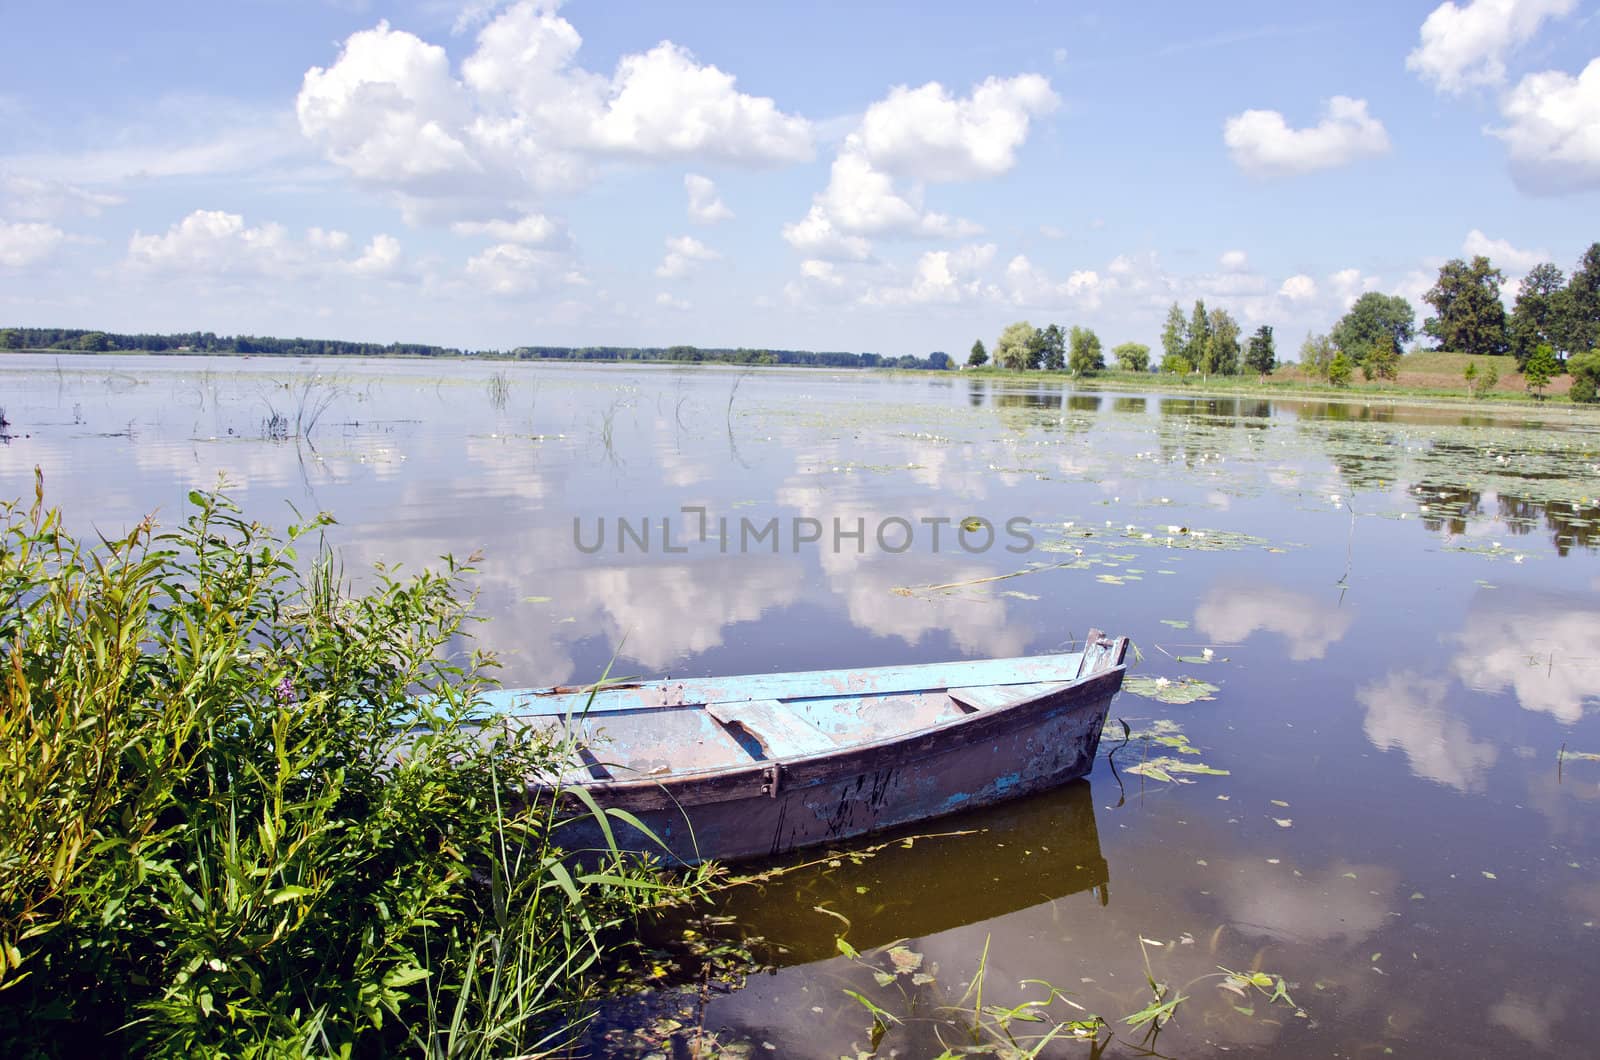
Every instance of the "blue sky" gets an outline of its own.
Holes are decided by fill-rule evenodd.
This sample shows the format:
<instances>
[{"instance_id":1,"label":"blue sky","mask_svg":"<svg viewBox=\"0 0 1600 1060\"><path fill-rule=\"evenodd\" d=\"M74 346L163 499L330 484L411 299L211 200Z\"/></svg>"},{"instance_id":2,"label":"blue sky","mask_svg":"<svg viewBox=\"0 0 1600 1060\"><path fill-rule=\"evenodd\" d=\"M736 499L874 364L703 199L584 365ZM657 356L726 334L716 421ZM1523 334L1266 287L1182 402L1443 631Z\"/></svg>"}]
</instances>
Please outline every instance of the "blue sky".
<instances>
[{"instance_id":1,"label":"blue sky","mask_svg":"<svg viewBox=\"0 0 1600 1060\"><path fill-rule=\"evenodd\" d=\"M496 347L530 344L746 345L907 353L960 352L1015 319L1094 326L1108 343L1157 340L1166 305L1202 297L1253 326L1272 323L1288 352L1369 288L1419 298L1445 258L1486 251L1514 282L1540 259L1568 268L1600 231L1600 7L1577 0L1473 0L1469 3L763 4L541 3L238 0L216 3L4 5L0 15L8 62L0 70L0 323L122 330L209 330Z\"/></svg>"}]
</instances>

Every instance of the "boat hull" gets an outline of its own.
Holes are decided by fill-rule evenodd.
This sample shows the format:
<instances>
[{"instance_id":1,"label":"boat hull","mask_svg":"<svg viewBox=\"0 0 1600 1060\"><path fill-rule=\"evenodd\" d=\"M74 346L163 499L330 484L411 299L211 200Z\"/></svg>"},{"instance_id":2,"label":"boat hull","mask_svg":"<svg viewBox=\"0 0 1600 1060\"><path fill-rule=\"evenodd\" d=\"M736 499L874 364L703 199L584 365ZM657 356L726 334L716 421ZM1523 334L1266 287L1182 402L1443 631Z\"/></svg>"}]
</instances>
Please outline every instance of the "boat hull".
<instances>
[{"instance_id":1,"label":"boat hull","mask_svg":"<svg viewBox=\"0 0 1600 1060\"><path fill-rule=\"evenodd\" d=\"M684 863L769 857L806 847L844 842L868 834L994 804L1056 787L1090 772L1110 701L1120 688L1123 672L1120 649L1106 668L1046 696L1005 709L980 712L909 735L787 761L759 761L742 768L668 778L584 785L599 805L626 811L645 825L649 836L616 817L607 818L617 846ZM592 814L576 811L563 823L558 840L569 852L605 848L605 838Z\"/></svg>"}]
</instances>

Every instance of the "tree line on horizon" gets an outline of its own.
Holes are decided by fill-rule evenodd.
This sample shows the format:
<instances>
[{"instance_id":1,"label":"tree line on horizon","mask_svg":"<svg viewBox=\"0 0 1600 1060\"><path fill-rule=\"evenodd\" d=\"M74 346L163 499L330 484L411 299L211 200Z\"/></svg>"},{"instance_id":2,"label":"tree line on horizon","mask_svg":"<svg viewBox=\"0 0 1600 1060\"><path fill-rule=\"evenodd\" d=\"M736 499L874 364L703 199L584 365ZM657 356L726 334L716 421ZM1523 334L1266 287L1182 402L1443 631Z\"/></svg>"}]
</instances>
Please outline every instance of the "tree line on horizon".
<instances>
[{"instance_id":1,"label":"tree line on horizon","mask_svg":"<svg viewBox=\"0 0 1600 1060\"><path fill-rule=\"evenodd\" d=\"M587 346L520 346L508 351L474 350L415 343L377 343L334 340L239 335L222 337L212 332L152 333L119 333L85 329L0 327L0 350L58 350L64 352L132 352L232 354L278 356L471 356L502 359L599 361L661 361L677 363L720 363L754 365L788 365L840 368L889 368L944 371L953 365L947 354L937 351L921 358L910 355L896 357L870 353L752 348L704 348L687 345L656 347Z\"/></svg>"}]
</instances>

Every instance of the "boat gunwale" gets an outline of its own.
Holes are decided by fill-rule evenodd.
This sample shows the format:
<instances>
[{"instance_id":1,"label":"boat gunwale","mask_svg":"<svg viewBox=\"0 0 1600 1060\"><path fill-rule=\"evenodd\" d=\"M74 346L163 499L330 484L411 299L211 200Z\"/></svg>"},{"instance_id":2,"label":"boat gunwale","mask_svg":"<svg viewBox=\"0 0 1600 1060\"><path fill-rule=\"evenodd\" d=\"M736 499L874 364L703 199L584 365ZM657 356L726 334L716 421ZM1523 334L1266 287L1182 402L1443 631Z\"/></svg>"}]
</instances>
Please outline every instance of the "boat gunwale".
<instances>
[{"instance_id":1,"label":"boat gunwale","mask_svg":"<svg viewBox=\"0 0 1600 1060\"><path fill-rule=\"evenodd\" d=\"M786 787L802 787L828 780L853 758L864 757L963 730L981 733L990 728L1004 729L1015 723L1016 715L1042 703L1091 699L1106 685L1114 686L1105 699L1108 708L1128 668L1122 662L1077 679L1057 690L1004 707L965 714L927 726L863 743L850 744L810 754L764 759L704 770L677 772L650 777L553 783L532 780L524 789L532 796L556 794L571 788L581 788L595 797L603 796L622 809L653 801L663 795L679 805L726 801L723 796L751 797L734 790L745 779L758 786L775 766L783 773ZM1126 638L1116 638L1114 659L1125 654ZM800 776L789 772L799 766Z\"/></svg>"}]
</instances>

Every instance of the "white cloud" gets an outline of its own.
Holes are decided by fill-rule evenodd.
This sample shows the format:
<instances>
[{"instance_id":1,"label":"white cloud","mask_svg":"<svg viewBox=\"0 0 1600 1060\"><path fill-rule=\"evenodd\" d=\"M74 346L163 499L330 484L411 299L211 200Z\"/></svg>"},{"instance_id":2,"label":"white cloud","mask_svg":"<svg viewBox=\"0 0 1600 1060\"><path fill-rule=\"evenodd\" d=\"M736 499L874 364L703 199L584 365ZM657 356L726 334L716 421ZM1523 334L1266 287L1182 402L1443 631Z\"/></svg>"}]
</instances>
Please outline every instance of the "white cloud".
<instances>
[{"instance_id":1,"label":"white cloud","mask_svg":"<svg viewBox=\"0 0 1600 1060\"><path fill-rule=\"evenodd\" d=\"M862 260L870 254L869 236L967 238L982 232L977 224L923 209L923 187L926 182L968 181L1001 175L1016 165L1016 152L1028 135L1032 117L1050 112L1060 103L1046 78L1030 74L1007 79L990 77L960 99L934 81L915 89L898 86L868 109L856 130L846 135L831 167L829 183L815 198L805 219L785 226L783 235L796 249L813 257ZM897 185L896 176L910 182L903 188Z\"/></svg>"},{"instance_id":2,"label":"white cloud","mask_svg":"<svg viewBox=\"0 0 1600 1060\"><path fill-rule=\"evenodd\" d=\"M1245 251L1236 249L1224 252L1219 258L1219 267L1226 272L1242 272L1248 268L1248 257Z\"/></svg>"},{"instance_id":3,"label":"white cloud","mask_svg":"<svg viewBox=\"0 0 1600 1060\"><path fill-rule=\"evenodd\" d=\"M649 162L689 157L753 166L802 162L812 156L812 129L806 119L780 112L773 100L738 92L733 77L668 41L645 52L623 55L609 79L574 64L582 37L550 4L523 2L498 13L478 34L476 48L463 61L457 78L443 48L385 24L350 35L333 65L307 71L295 106L302 132L331 160L363 182L399 193L414 217L433 211L470 215L488 204L581 187L593 179L595 163L609 157Z\"/></svg>"},{"instance_id":4,"label":"white cloud","mask_svg":"<svg viewBox=\"0 0 1600 1060\"><path fill-rule=\"evenodd\" d=\"M1318 290L1315 280L1310 276L1303 274L1296 274L1284 280L1278 292L1280 296L1292 302L1304 302L1312 300L1317 296Z\"/></svg>"},{"instance_id":5,"label":"white cloud","mask_svg":"<svg viewBox=\"0 0 1600 1060\"><path fill-rule=\"evenodd\" d=\"M863 237L844 234L838 230L820 205L813 205L805 218L800 221L784 225L782 235L796 250L815 258L838 261L865 261L871 256L870 242Z\"/></svg>"},{"instance_id":6,"label":"white cloud","mask_svg":"<svg viewBox=\"0 0 1600 1060\"><path fill-rule=\"evenodd\" d=\"M1072 271L1064 281L1055 281L1023 255L1016 255L1007 265L1005 275L1006 285L1010 300L1018 306L1049 308L1070 306L1091 310L1099 307L1106 285L1097 271L1087 269Z\"/></svg>"},{"instance_id":7,"label":"white cloud","mask_svg":"<svg viewBox=\"0 0 1600 1060\"><path fill-rule=\"evenodd\" d=\"M655 272L658 277L672 279L684 277L700 263L719 259L721 255L693 237L687 236L670 237L666 240L667 252Z\"/></svg>"},{"instance_id":8,"label":"white cloud","mask_svg":"<svg viewBox=\"0 0 1600 1060\"><path fill-rule=\"evenodd\" d=\"M1560 71L1548 71L1527 76L1502 100L1501 111L1506 124L1489 131L1507 144L1513 177L1523 190L1543 194L1559 194L1600 187L1600 59L1594 59L1577 78Z\"/></svg>"},{"instance_id":9,"label":"white cloud","mask_svg":"<svg viewBox=\"0 0 1600 1060\"><path fill-rule=\"evenodd\" d=\"M691 303L668 292L659 292L655 298L655 304L661 307L681 311L685 311L691 308Z\"/></svg>"},{"instance_id":10,"label":"white cloud","mask_svg":"<svg viewBox=\"0 0 1600 1060\"><path fill-rule=\"evenodd\" d=\"M1253 175L1301 174L1345 165L1366 157L1381 155L1390 150L1390 141L1383 124L1368 114L1366 101L1337 95L1327 102L1322 120L1316 126L1300 129L1291 128L1279 111L1249 109L1226 120L1223 138L1237 166Z\"/></svg>"},{"instance_id":11,"label":"white cloud","mask_svg":"<svg viewBox=\"0 0 1600 1060\"><path fill-rule=\"evenodd\" d=\"M240 214L214 210L195 210L161 234L146 234L136 231L129 241L127 263L139 270L214 275L267 276L282 278L326 276L341 272L370 276L393 274L402 262L400 241L386 234L375 235L357 258L348 261L338 256L350 244L347 232L311 227L303 239L296 239L284 225L268 222L251 227Z\"/></svg>"},{"instance_id":12,"label":"white cloud","mask_svg":"<svg viewBox=\"0 0 1600 1060\"><path fill-rule=\"evenodd\" d=\"M563 256L515 243L501 243L488 248L468 260L465 267L468 277L492 293L500 295L519 295L539 292L566 270L569 264ZM566 282L573 282L569 275Z\"/></svg>"},{"instance_id":13,"label":"white cloud","mask_svg":"<svg viewBox=\"0 0 1600 1060\"><path fill-rule=\"evenodd\" d=\"M1494 264L1506 271L1508 284L1530 270L1536 265L1550 260L1550 254L1544 249L1526 250L1516 248L1507 240L1490 238L1478 229L1473 229L1467 234L1462 247L1463 253L1470 257L1480 255L1489 257Z\"/></svg>"},{"instance_id":14,"label":"white cloud","mask_svg":"<svg viewBox=\"0 0 1600 1060\"><path fill-rule=\"evenodd\" d=\"M1463 7L1449 1L1436 8L1421 25L1419 45L1406 58L1406 67L1443 92L1460 93L1471 87L1500 85L1506 79L1505 58L1511 50L1531 39L1546 19L1565 16L1577 7L1577 0L1474 0Z\"/></svg>"},{"instance_id":15,"label":"white cloud","mask_svg":"<svg viewBox=\"0 0 1600 1060\"><path fill-rule=\"evenodd\" d=\"M688 214L691 222L708 225L733 218L733 213L723 202L717 192L715 184L711 179L701 175L691 173L684 176L684 183L688 198Z\"/></svg>"},{"instance_id":16,"label":"white cloud","mask_svg":"<svg viewBox=\"0 0 1600 1060\"><path fill-rule=\"evenodd\" d=\"M36 222L7 223L0 220L0 267L21 268L42 261L54 252L66 238L65 233L54 225Z\"/></svg>"},{"instance_id":17,"label":"white cloud","mask_svg":"<svg viewBox=\"0 0 1600 1060\"><path fill-rule=\"evenodd\" d=\"M62 180L52 178L0 173L0 213L23 220L48 221L67 216L98 216L104 208L120 204L125 200L117 195L93 191Z\"/></svg>"},{"instance_id":18,"label":"white cloud","mask_svg":"<svg viewBox=\"0 0 1600 1060\"><path fill-rule=\"evenodd\" d=\"M985 284L976 274L992 262L996 251L995 244L976 244L953 250L928 251L921 255L908 282L902 285L885 285L869 289L862 302L873 305L953 304L995 294L993 288Z\"/></svg>"},{"instance_id":19,"label":"white cloud","mask_svg":"<svg viewBox=\"0 0 1600 1060\"><path fill-rule=\"evenodd\" d=\"M394 272L399 266L401 259L401 245L395 237L385 234L377 234L364 249L360 257L349 265L353 272L365 275L384 275Z\"/></svg>"},{"instance_id":20,"label":"white cloud","mask_svg":"<svg viewBox=\"0 0 1600 1060\"><path fill-rule=\"evenodd\" d=\"M1017 150L1027 139L1031 118L1051 113L1061 102L1045 78L1034 73L1006 79L991 77L976 86L966 98L955 98L940 84L934 81L914 89L898 85L865 112L859 131L861 149L873 168L923 181L967 181L998 176L1015 167Z\"/></svg>"},{"instance_id":21,"label":"white cloud","mask_svg":"<svg viewBox=\"0 0 1600 1060\"><path fill-rule=\"evenodd\" d=\"M461 221L451 224L451 230L457 234L469 236L485 236L500 242L515 243L533 246L547 246L566 242L568 237L563 227L557 222L542 214L532 213L513 220Z\"/></svg>"},{"instance_id":22,"label":"white cloud","mask_svg":"<svg viewBox=\"0 0 1600 1060\"><path fill-rule=\"evenodd\" d=\"M1347 310L1364 293L1375 290L1380 286L1381 281L1377 276L1363 275L1358 268L1347 268L1331 274L1327 278L1329 291L1337 300L1343 310Z\"/></svg>"}]
</instances>

